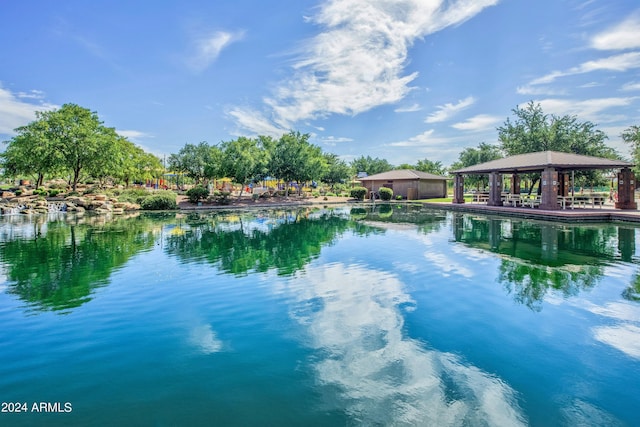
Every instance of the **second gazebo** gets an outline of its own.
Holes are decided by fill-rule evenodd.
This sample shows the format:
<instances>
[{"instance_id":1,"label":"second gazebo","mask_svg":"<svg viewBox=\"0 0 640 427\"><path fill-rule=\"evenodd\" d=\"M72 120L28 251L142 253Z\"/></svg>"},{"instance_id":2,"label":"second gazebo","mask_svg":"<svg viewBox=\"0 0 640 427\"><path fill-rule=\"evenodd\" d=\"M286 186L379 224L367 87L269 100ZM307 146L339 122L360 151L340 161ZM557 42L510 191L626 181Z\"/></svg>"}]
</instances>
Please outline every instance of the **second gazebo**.
<instances>
[{"instance_id":1,"label":"second gazebo","mask_svg":"<svg viewBox=\"0 0 640 427\"><path fill-rule=\"evenodd\" d=\"M502 206L502 174L512 174L510 194L520 194L520 173L541 172L541 194L540 209L556 210L560 208L558 197L568 196L570 179L570 172L578 170L600 170L619 169L618 178L618 200L614 206L619 209L637 209L637 205L634 199L635 185L635 176L631 169L635 165L624 161L552 151L543 151L512 156L479 164L450 172L455 175L453 203L464 203L464 175L479 174L489 174L489 195L487 204L491 206Z\"/></svg>"}]
</instances>

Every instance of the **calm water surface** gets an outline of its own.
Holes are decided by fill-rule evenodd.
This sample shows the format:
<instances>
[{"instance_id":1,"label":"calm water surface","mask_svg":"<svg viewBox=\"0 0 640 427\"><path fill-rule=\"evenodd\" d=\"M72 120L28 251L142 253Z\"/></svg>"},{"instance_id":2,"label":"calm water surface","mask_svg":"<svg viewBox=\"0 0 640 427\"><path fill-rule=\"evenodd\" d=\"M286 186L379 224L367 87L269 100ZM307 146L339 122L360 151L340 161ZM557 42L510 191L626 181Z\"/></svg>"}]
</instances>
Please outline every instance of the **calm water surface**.
<instances>
[{"instance_id":1,"label":"calm water surface","mask_svg":"<svg viewBox=\"0 0 640 427\"><path fill-rule=\"evenodd\" d=\"M0 426L140 425L277 425L576 426L632 426L640 424L640 261L636 242L640 242L640 229L627 225L558 224L430 211L416 208L379 205L374 208L344 208L211 213L140 215L108 221L95 217L0 217L0 394L4 410L27 407L24 413L0 413ZM54 413L36 413L41 402Z\"/></svg>"}]
</instances>

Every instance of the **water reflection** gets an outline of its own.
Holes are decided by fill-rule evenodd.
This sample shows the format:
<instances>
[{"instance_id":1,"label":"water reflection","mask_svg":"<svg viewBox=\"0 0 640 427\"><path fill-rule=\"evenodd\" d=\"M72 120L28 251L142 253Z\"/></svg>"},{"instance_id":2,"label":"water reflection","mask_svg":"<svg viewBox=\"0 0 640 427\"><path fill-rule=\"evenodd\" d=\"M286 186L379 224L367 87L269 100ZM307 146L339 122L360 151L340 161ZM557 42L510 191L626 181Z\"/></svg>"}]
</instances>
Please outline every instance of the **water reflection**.
<instances>
[{"instance_id":1,"label":"water reflection","mask_svg":"<svg viewBox=\"0 0 640 427\"><path fill-rule=\"evenodd\" d=\"M419 206L378 204L353 208L325 209L277 210L258 212L241 212L141 215L130 218L110 219L64 215L32 217L21 216L5 217L0 222L0 258L7 280L7 290L38 310L69 310L90 300L95 288L105 285L113 271L124 264L139 251L147 250L160 241L165 252L185 262L207 263L226 273L243 275L275 269L279 275L290 275L305 268L308 263L319 256L323 246L334 244L346 231L363 236L385 233L385 229L405 227L406 223L424 237L451 225L454 240L472 249L500 255L498 279L517 302L539 311L545 296L552 289L567 297L594 288L604 275L607 267L616 262L637 263L635 236L637 230L633 227L611 224L584 226L518 220L428 211ZM432 263L441 267L443 276L455 272L471 278L473 271L436 247L429 247L424 256ZM640 302L640 271L631 280L621 296L632 302Z\"/></svg>"},{"instance_id":2,"label":"water reflection","mask_svg":"<svg viewBox=\"0 0 640 427\"><path fill-rule=\"evenodd\" d=\"M393 275L356 265L334 264L320 268L309 268L299 273L289 285L298 302L292 314L308 329L309 345L318 351L314 365L318 379L322 385L338 394L341 408L347 402L346 410L357 423L365 425L480 425L513 426L525 424L513 390L499 379L473 366L467 365L455 355L426 349L424 344L405 336L403 330L404 320L402 311L413 304L411 298L403 289L403 284Z\"/></svg>"},{"instance_id":3,"label":"water reflection","mask_svg":"<svg viewBox=\"0 0 640 427\"><path fill-rule=\"evenodd\" d=\"M540 310L544 297L550 288L560 292L566 297L576 295L582 291L592 289L604 275L606 267L614 262L625 261L630 262L634 260L635 252L635 229L611 224L593 226L546 223L536 223L513 219L502 219L458 214L454 214L452 223L454 239L470 247L490 251L500 255L499 280L516 301L534 310ZM633 282L624 297L631 299L637 294L638 284Z\"/></svg>"},{"instance_id":4,"label":"water reflection","mask_svg":"<svg viewBox=\"0 0 640 427\"><path fill-rule=\"evenodd\" d=\"M345 212L338 210L281 210L256 214L250 213L236 213L224 214L198 213L186 216L179 225L181 232L171 232L165 241L165 249L168 254L179 257L183 262L204 262L214 265L223 272L239 275L244 275L254 272L265 272L274 268L280 275L288 275L303 268L308 263L319 255L322 247L330 244L352 226ZM357 227L356 232L369 232L365 227Z\"/></svg>"},{"instance_id":5,"label":"water reflection","mask_svg":"<svg viewBox=\"0 0 640 427\"><path fill-rule=\"evenodd\" d=\"M7 280L7 292L16 295L35 310L61 310L65 312L90 300L95 289L105 285L113 271L124 264L135 254L153 246L159 226L147 217L124 218L107 220L103 217L84 217L59 215L54 217L9 218L0 225L0 258Z\"/></svg>"}]
</instances>

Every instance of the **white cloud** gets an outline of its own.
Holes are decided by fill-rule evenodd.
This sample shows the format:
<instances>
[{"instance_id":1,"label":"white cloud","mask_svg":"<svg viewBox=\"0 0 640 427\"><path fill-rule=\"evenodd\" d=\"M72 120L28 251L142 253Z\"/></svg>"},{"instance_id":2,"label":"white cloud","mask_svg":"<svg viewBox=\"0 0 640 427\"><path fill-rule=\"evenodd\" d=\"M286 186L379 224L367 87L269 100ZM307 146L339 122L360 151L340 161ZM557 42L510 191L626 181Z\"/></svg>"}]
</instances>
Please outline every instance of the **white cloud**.
<instances>
[{"instance_id":1,"label":"white cloud","mask_svg":"<svg viewBox=\"0 0 640 427\"><path fill-rule=\"evenodd\" d=\"M468 131L480 131L487 130L493 128L503 120L502 117L487 115L485 114L481 114L470 118L463 122L460 122L452 125L452 127L459 130Z\"/></svg>"},{"instance_id":2,"label":"white cloud","mask_svg":"<svg viewBox=\"0 0 640 427\"><path fill-rule=\"evenodd\" d=\"M232 43L242 39L244 36L244 32L240 31L233 33L231 32L219 31L212 34L199 38L195 42L195 52L189 60L189 64L195 71L202 71L212 64L218 57L224 48L228 47Z\"/></svg>"},{"instance_id":3,"label":"white cloud","mask_svg":"<svg viewBox=\"0 0 640 427\"><path fill-rule=\"evenodd\" d=\"M58 106L41 101L38 105L24 101L22 99L34 99L43 100L43 93L35 90L28 93L20 92L15 94L0 85L0 134L15 135L14 129L18 127L23 126L36 119L35 112L50 110L58 108Z\"/></svg>"},{"instance_id":4,"label":"white cloud","mask_svg":"<svg viewBox=\"0 0 640 427\"><path fill-rule=\"evenodd\" d=\"M545 113L562 116L567 115L574 115L578 117L582 120L587 120L595 122L601 122L618 120L626 118L623 116L606 116L602 114L603 111L617 107L626 107L633 104L639 97L612 97L610 98L600 98L583 100L569 99L545 99L537 101L540 105ZM525 104L521 104L520 108L525 108Z\"/></svg>"},{"instance_id":5,"label":"white cloud","mask_svg":"<svg viewBox=\"0 0 640 427\"><path fill-rule=\"evenodd\" d=\"M457 25L473 17L487 7L497 4L499 0L476 0L440 1L402 0L391 2L372 2L368 0L331 0L322 5L316 15L307 20L322 27L322 32L303 44L300 55L294 64L291 78L278 84L272 96L265 98L264 102L272 114L267 117L245 121L244 126L256 123L264 128L264 122L272 122L279 128L289 129L301 120L325 117L332 114L355 115L381 105L396 103L413 89L409 86L418 73L404 74L409 49L415 41L449 26Z\"/></svg>"},{"instance_id":6,"label":"white cloud","mask_svg":"<svg viewBox=\"0 0 640 427\"><path fill-rule=\"evenodd\" d=\"M336 144L348 142L352 142L353 140L352 138L342 137L326 136L328 137L319 138L322 143L326 145L333 146L337 145Z\"/></svg>"},{"instance_id":7,"label":"white cloud","mask_svg":"<svg viewBox=\"0 0 640 427\"><path fill-rule=\"evenodd\" d=\"M116 130L116 131L119 135L124 137L128 139L134 140L144 138L153 138L153 135L144 132L133 130Z\"/></svg>"},{"instance_id":8,"label":"white cloud","mask_svg":"<svg viewBox=\"0 0 640 427\"><path fill-rule=\"evenodd\" d=\"M640 48L640 12L636 12L617 25L602 32L593 37L591 41L591 46L596 49L603 50L618 50Z\"/></svg>"},{"instance_id":9,"label":"white cloud","mask_svg":"<svg viewBox=\"0 0 640 427\"><path fill-rule=\"evenodd\" d=\"M395 109L394 112L398 113L402 113L411 112L420 111L421 109L420 105L416 103L412 104L414 105L404 107L400 107Z\"/></svg>"},{"instance_id":10,"label":"white cloud","mask_svg":"<svg viewBox=\"0 0 640 427\"><path fill-rule=\"evenodd\" d=\"M527 85L523 86L519 86L516 91L519 95L554 95L554 96L567 94L565 90L559 90L551 88L547 86L536 86Z\"/></svg>"},{"instance_id":11,"label":"white cloud","mask_svg":"<svg viewBox=\"0 0 640 427\"><path fill-rule=\"evenodd\" d=\"M235 107L227 111L227 114L232 117L240 128L246 129L251 131L257 135L271 136L277 139L289 130L284 127L280 127L274 124L270 121L259 111L252 109L239 107Z\"/></svg>"},{"instance_id":12,"label":"white cloud","mask_svg":"<svg viewBox=\"0 0 640 427\"><path fill-rule=\"evenodd\" d=\"M442 122L448 120L456 114L474 104L476 100L471 96L470 96L462 100L459 100L457 104L449 103L437 107L437 111L429 115L425 120L426 123L433 123Z\"/></svg>"},{"instance_id":13,"label":"white cloud","mask_svg":"<svg viewBox=\"0 0 640 427\"><path fill-rule=\"evenodd\" d=\"M435 129L431 129L426 131L421 134L411 137L406 140L389 143L388 145L394 147L408 147L421 146L425 144L436 142L436 143L440 141L440 139L433 136Z\"/></svg>"},{"instance_id":14,"label":"white cloud","mask_svg":"<svg viewBox=\"0 0 640 427\"><path fill-rule=\"evenodd\" d=\"M585 62L577 66L565 71L554 71L546 75L531 81L529 85L549 84L559 78L574 75L587 73L600 70L623 72L632 69L640 68L640 52L630 52Z\"/></svg>"},{"instance_id":15,"label":"white cloud","mask_svg":"<svg viewBox=\"0 0 640 427\"><path fill-rule=\"evenodd\" d=\"M621 89L624 91L636 91L640 90L640 82L630 82L625 84L624 84Z\"/></svg>"}]
</instances>

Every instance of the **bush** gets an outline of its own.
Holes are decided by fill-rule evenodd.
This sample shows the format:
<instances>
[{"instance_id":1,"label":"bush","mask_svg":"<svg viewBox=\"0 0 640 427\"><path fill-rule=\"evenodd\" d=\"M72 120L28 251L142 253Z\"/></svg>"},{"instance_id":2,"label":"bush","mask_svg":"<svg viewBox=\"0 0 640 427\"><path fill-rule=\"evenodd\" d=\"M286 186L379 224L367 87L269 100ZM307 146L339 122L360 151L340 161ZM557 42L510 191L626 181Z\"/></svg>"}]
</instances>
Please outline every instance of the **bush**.
<instances>
[{"instance_id":1,"label":"bush","mask_svg":"<svg viewBox=\"0 0 640 427\"><path fill-rule=\"evenodd\" d=\"M144 200L148 198L152 193L143 188L135 188L122 191L120 195L118 195L118 200L121 202L141 204Z\"/></svg>"},{"instance_id":2,"label":"bush","mask_svg":"<svg viewBox=\"0 0 640 427\"><path fill-rule=\"evenodd\" d=\"M393 190L389 188L383 187L381 187L378 192L381 200L387 201L391 200L391 199L393 195Z\"/></svg>"},{"instance_id":3,"label":"bush","mask_svg":"<svg viewBox=\"0 0 640 427\"><path fill-rule=\"evenodd\" d=\"M13 193L17 196L21 196L22 194L22 190L17 190Z\"/></svg>"},{"instance_id":4,"label":"bush","mask_svg":"<svg viewBox=\"0 0 640 427\"><path fill-rule=\"evenodd\" d=\"M206 199L209 195L209 190L203 186L199 185L190 189L186 192L186 196L187 196L190 203L197 203L202 200Z\"/></svg>"},{"instance_id":5,"label":"bush","mask_svg":"<svg viewBox=\"0 0 640 427\"><path fill-rule=\"evenodd\" d=\"M49 195L50 197L54 197L63 192L63 190L57 189L50 189L49 191Z\"/></svg>"},{"instance_id":6,"label":"bush","mask_svg":"<svg viewBox=\"0 0 640 427\"><path fill-rule=\"evenodd\" d=\"M336 194L332 192L327 192L325 195L325 196L330 197L336 197Z\"/></svg>"},{"instance_id":7,"label":"bush","mask_svg":"<svg viewBox=\"0 0 640 427\"><path fill-rule=\"evenodd\" d=\"M84 190L83 194L87 195L92 194L94 194L98 192L98 187L94 186L90 187L89 187Z\"/></svg>"},{"instance_id":8,"label":"bush","mask_svg":"<svg viewBox=\"0 0 640 427\"><path fill-rule=\"evenodd\" d=\"M46 196L48 195L48 191L40 188L41 189L34 189L33 192L34 195L43 196L47 197Z\"/></svg>"},{"instance_id":9,"label":"bush","mask_svg":"<svg viewBox=\"0 0 640 427\"><path fill-rule=\"evenodd\" d=\"M226 205L230 203L230 197L231 193L227 191L219 191L217 190L213 193L212 197L215 202L221 205Z\"/></svg>"},{"instance_id":10,"label":"bush","mask_svg":"<svg viewBox=\"0 0 640 427\"><path fill-rule=\"evenodd\" d=\"M172 192L166 192L156 193L145 199L144 199L140 205L143 210L173 210L177 208L176 198L176 194Z\"/></svg>"},{"instance_id":11,"label":"bush","mask_svg":"<svg viewBox=\"0 0 640 427\"><path fill-rule=\"evenodd\" d=\"M358 200L364 200L364 198L367 193L367 189L364 187L355 187L353 188L352 188L350 193L352 198L354 198Z\"/></svg>"},{"instance_id":12,"label":"bush","mask_svg":"<svg viewBox=\"0 0 640 427\"><path fill-rule=\"evenodd\" d=\"M396 200L401 200L404 198L400 195L396 195Z\"/></svg>"}]
</instances>

